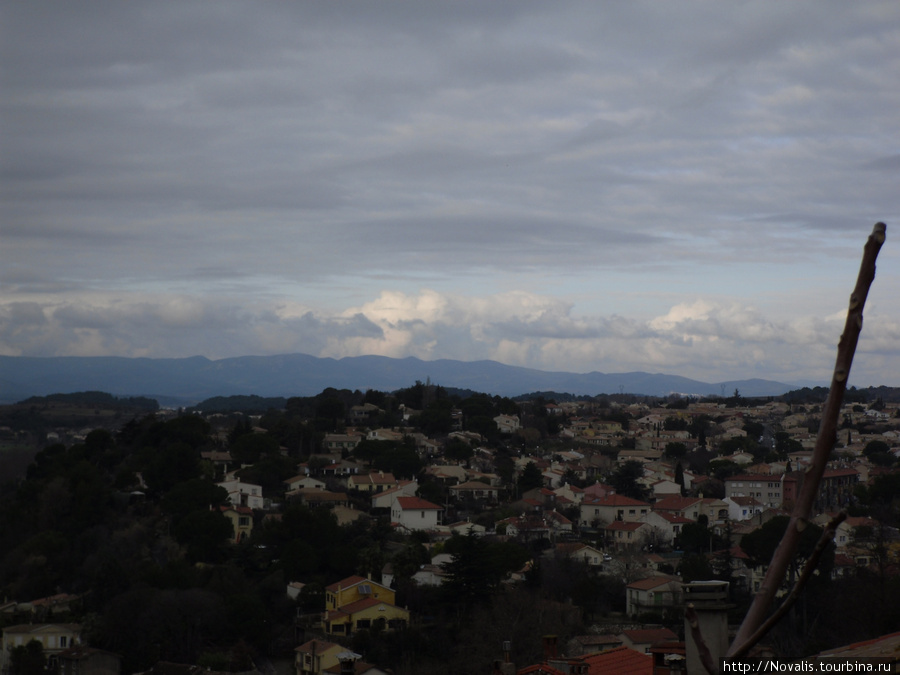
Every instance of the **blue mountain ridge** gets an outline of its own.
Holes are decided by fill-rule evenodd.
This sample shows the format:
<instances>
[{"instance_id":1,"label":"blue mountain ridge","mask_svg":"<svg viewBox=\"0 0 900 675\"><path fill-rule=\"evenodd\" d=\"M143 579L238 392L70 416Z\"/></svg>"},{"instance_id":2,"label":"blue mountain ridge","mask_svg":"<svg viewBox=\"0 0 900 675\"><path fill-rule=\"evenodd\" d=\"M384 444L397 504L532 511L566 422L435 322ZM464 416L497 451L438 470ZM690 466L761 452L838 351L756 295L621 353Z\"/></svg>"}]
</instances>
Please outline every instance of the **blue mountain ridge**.
<instances>
[{"instance_id":1,"label":"blue mountain ridge","mask_svg":"<svg viewBox=\"0 0 900 675\"><path fill-rule=\"evenodd\" d=\"M674 375L640 372L619 373L546 371L507 365L487 360L469 362L445 359L426 361L412 357L399 359L379 356L321 358L303 354L268 356L246 356L213 360L200 356L181 358L75 357L26 357L0 356L0 403L11 403L33 396L82 391L103 391L118 396L143 396L183 400L192 403L216 396L242 395L277 396L312 396L327 388L391 391L428 380L441 386L466 389L502 396L513 396L538 391L554 391L580 395L624 393L660 396L676 393L684 395L731 395L737 388L743 396L778 396L798 386L760 379L708 383Z\"/></svg>"}]
</instances>

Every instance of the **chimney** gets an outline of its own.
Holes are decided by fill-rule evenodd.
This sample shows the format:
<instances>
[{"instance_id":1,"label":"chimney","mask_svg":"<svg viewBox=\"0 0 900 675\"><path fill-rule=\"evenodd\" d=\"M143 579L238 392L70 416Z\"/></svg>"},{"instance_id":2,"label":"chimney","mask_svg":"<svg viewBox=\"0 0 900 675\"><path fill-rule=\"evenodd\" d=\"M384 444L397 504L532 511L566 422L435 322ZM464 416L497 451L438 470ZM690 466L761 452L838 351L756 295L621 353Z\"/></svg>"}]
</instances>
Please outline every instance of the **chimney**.
<instances>
[{"instance_id":1,"label":"chimney","mask_svg":"<svg viewBox=\"0 0 900 675\"><path fill-rule=\"evenodd\" d=\"M542 639L545 659L556 658L557 654L557 645L558 635L544 635Z\"/></svg>"},{"instance_id":2,"label":"chimney","mask_svg":"<svg viewBox=\"0 0 900 675\"><path fill-rule=\"evenodd\" d=\"M515 675L516 671L515 665L511 660L511 641L504 641L502 645L504 654L504 660L494 660L491 675Z\"/></svg>"},{"instance_id":3,"label":"chimney","mask_svg":"<svg viewBox=\"0 0 900 675\"><path fill-rule=\"evenodd\" d=\"M727 611L731 606L728 602L729 582L710 580L693 582L682 585L684 606L692 606L697 616L700 632L715 664L726 655L728 645L728 632ZM685 617L686 672L691 673L699 673L705 670L699 655L699 650L687 619Z\"/></svg>"}]
</instances>

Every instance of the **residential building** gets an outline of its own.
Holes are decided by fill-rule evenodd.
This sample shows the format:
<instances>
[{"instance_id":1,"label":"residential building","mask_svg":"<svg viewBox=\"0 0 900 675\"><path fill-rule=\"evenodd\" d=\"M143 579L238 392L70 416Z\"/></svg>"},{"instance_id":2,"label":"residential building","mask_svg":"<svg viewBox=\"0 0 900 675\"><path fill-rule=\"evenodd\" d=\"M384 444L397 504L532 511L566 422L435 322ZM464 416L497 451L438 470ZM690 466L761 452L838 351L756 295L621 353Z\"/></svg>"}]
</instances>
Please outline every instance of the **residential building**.
<instances>
[{"instance_id":1,"label":"residential building","mask_svg":"<svg viewBox=\"0 0 900 675\"><path fill-rule=\"evenodd\" d=\"M580 508L580 519L583 527L601 527L616 520L631 522L636 522L648 514L652 506L645 502L614 493L598 499L585 499Z\"/></svg>"},{"instance_id":2,"label":"residential building","mask_svg":"<svg viewBox=\"0 0 900 675\"><path fill-rule=\"evenodd\" d=\"M382 492L391 489L396 488L399 484L393 474L380 471L366 474L353 475L348 478L347 485L348 490L358 490L363 492L372 493Z\"/></svg>"},{"instance_id":3,"label":"residential building","mask_svg":"<svg viewBox=\"0 0 900 675\"><path fill-rule=\"evenodd\" d=\"M618 636L624 646L644 654L649 654L654 644L665 642L670 642L677 641L678 637L673 631L667 628L648 628L644 629L636 629L624 630Z\"/></svg>"},{"instance_id":4,"label":"residential building","mask_svg":"<svg viewBox=\"0 0 900 675\"><path fill-rule=\"evenodd\" d=\"M326 587L326 609L323 619L323 626L326 634L348 636L359 630L371 628L380 621L384 628L396 628L409 622L409 611L394 605L395 595L393 590L383 585L360 576L352 576Z\"/></svg>"},{"instance_id":5,"label":"residential building","mask_svg":"<svg viewBox=\"0 0 900 675\"><path fill-rule=\"evenodd\" d=\"M340 664L337 655L346 649L341 645L323 640L313 639L295 648L295 656L294 667L296 675L323 675L327 669Z\"/></svg>"},{"instance_id":6,"label":"residential building","mask_svg":"<svg viewBox=\"0 0 900 675\"><path fill-rule=\"evenodd\" d=\"M493 420L501 433L508 434L512 434L520 428L520 422L517 416L505 415L500 415L493 418Z\"/></svg>"},{"instance_id":7,"label":"residential building","mask_svg":"<svg viewBox=\"0 0 900 675\"><path fill-rule=\"evenodd\" d=\"M55 664L58 659L58 655L65 650L80 643L82 627L80 624L59 623L42 623L38 624L21 624L4 627L0 644L0 673L8 674L10 652L17 647L26 645L33 640L41 643L43 651L49 662Z\"/></svg>"},{"instance_id":8,"label":"residential building","mask_svg":"<svg viewBox=\"0 0 900 675\"><path fill-rule=\"evenodd\" d=\"M604 527L606 537L607 545L613 547L619 551L638 548L643 546L642 531L649 530L649 526L643 522L628 522L615 520Z\"/></svg>"},{"instance_id":9,"label":"residential building","mask_svg":"<svg viewBox=\"0 0 900 675\"><path fill-rule=\"evenodd\" d=\"M230 506L224 505L219 507L221 512L231 521L233 529L232 543L239 543L245 540L251 535L253 528L253 513L251 508L244 506Z\"/></svg>"},{"instance_id":10,"label":"residential building","mask_svg":"<svg viewBox=\"0 0 900 675\"><path fill-rule=\"evenodd\" d=\"M632 618L647 612L655 612L675 608L680 602L681 595L680 590L680 581L673 577L660 575L641 579L628 584L626 588L626 615Z\"/></svg>"},{"instance_id":11,"label":"residential building","mask_svg":"<svg viewBox=\"0 0 900 675\"><path fill-rule=\"evenodd\" d=\"M398 527L412 531L433 529L440 524L443 507L417 497L398 496L394 500L391 509L391 521Z\"/></svg>"},{"instance_id":12,"label":"residential building","mask_svg":"<svg viewBox=\"0 0 900 675\"><path fill-rule=\"evenodd\" d=\"M782 481L782 476L746 474L739 474L725 479L725 497L754 497L768 508L780 508L783 502Z\"/></svg>"},{"instance_id":13,"label":"residential building","mask_svg":"<svg viewBox=\"0 0 900 675\"><path fill-rule=\"evenodd\" d=\"M228 493L228 500L235 506L241 506L248 507L252 509L264 509L264 503L262 487L258 485L244 482L236 478L232 478L216 484L225 489Z\"/></svg>"},{"instance_id":14,"label":"residential building","mask_svg":"<svg viewBox=\"0 0 900 675\"><path fill-rule=\"evenodd\" d=\"M761 513L765 508L764 504L759 501L754 497L735 496L733 497L727 497L723 500L728 506L728 518L732 521L742 521L750 519L755 515Z\"/></svg>"},{"instance_id":15,"label":"residential building","mask_svg":"<svg viewBox=\"0 0 900 675\"><path fill-rule=\"evenodd\" d=\"M480 481L469 481L448 487L448 491L455 500L465 502L475 500L481 500L492 503L497 503L499 497L500 489Z\"/></svg>"},{"instance_id":16,"label":"residential building","mask_svg":"<svg viewBox=\"0 0 900 675\"><path fill-rule=\"evenodd\" d=\"M61 652L57 655L58 669L58 675L120 675L121 669L121 657L115 653L80 645L76 645Z\"/></svg>"},{"instance_id":17,"label":"residential building","mask_svg":"<svg viewBox=\"0 0 900 675\"><path fill-rule=\"evenodd\" d=\"M363 434L344 434L330 433L325 435L323 442L323 447L325 451L331 454L338 454L342 455L346 453L350 454L363 439Z\"/></svg>"}]
</instances>

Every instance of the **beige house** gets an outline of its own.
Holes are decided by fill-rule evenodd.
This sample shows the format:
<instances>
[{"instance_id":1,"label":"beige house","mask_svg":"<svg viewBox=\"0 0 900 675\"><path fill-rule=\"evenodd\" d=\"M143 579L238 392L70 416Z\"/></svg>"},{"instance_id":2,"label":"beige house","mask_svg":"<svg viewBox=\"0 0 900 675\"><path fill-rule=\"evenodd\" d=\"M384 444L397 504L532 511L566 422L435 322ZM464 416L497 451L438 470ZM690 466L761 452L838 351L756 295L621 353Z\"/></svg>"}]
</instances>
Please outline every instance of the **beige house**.
<instances>
[{"instance_id":1,"label":"beige house","mask_svg":"<svg viewBox=\"0 0 900 675\"><path fill-rule=\"evenodd\" d=\"M681 602L680 581L672 577L666 576L653 576L630 583L626 588L626 614L631 618L647 612L656 612L675 607Z\"/></svg>"},{"instance_id":2,"label":"beige house","mask_svg":"<svg viewBox=\"0 0 900 675\"><path fill-rule=\"evenodd\" d=\"M327 669L339 664L338 655L345 650L343 646L322 640L313 639L295 648L295 657L294 668L297 675L322 675Z\"/></svg>"},{"instance_id":3,"label":"beige house","mask_svg":"<svg viewBox=\"0 0 900 675\"><path fill-rule=\"evenodd\" d=\"M381 471L367 474L361 474L353 475L348 478L347 485L348 490L357 490L369 493L375 493L396 488L399 483L393 474Z\"/></svg>"},{"instance_id":4,"label":"beige house","mask_svg":"<svg viewBox=\"0 0 900 675\"><path fill-rule=\"evenodd\" d=\"M7 673L9 668L9 659L11 651L17 647L26 645L34 639L42 645L44 654L48 657L48 661L57 662L59 654L65 650L80 643L82 626L78 624L61 623L61 624L47 623L43 624L22 624L4 627L3 632L0 653L0 672Z\"/></svg>"},{"instance_id":5,"label":"beige house","mask_svg":"<svg viewBox=\"0 0 900 675\"><path fill-rule=\"evenodd\" d=\"M601 527L616 520L632 522L637 522L651 511L651 505L645 502L621 495L615 494L610 494L606 496L596 499L585 500L580 506L580 518L582 526L589 527Z\"/></svg>"}]
</instances>

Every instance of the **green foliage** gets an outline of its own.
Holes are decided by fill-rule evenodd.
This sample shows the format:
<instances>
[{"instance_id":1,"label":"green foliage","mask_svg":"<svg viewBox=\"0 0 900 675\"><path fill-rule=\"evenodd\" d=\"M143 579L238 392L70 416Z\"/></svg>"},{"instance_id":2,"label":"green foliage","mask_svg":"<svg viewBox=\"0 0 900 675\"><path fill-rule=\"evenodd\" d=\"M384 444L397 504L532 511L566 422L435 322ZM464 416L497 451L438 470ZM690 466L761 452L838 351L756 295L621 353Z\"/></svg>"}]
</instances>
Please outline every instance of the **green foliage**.
<instances>
[{"instance_id":1,"label":"green foliage","mask_svg":"<svg viewBox=\"0 0 900 675\"><path fill-rule=\"evenodd\" d=\"M473 533L464 536L456 535L446 542L444 552L452 555L452 560L443 566L446 576L442 589L446 597L454 602L468 603L486 601L507 574L520 568L531 556L517 544L505 543L489 543Z\"/></svg>"},{"instance_id":2,"label":"green foliage","mask_svg":"<svg viewBox=\"0 0 900 675\"><path fill-rule=\"evenodd\" d=\"M727 478L741 473L743 469L741 465L731 460L719 459L708 462L708 468L709 475L722 482Z\"/></svg>"},{"instance_id":3,"label":"green foliage","mask_svg":"<svg viewBox=\"0 0 900 675\"><path fill-rule=\"evenodd\" d=\"M453 438L444 446L444 456L448 459L459 462L466 462L474 456L474 450L470 444L458 438Z\"/></svg>"},{"instance_id":4,"label":"green foliage","mask_svg":"<svg viewBox=\"0 0 900 675\"><path fill-rule=\"evenodd\" d=\"M619 464L610 476L609 481L612 486L616 489L616 493L625 496L640 500L644 498L644 492L642 487L637 481L644 476L643 464L636 460L629 460Z\"/></svg>"},{"instance_id":5,"label":"green foliage","mask_svg":"<svg viewBox=\"0 0 900 675\"><path fill-rule=\"evenodd\" d=\"M423 463L414 446L410 442L390 448L375 459L372 467L377 470L392 473L397 479L412 479L420 473L423 467Z\"/></svg>"},{"instance_id":6,"label":"green foliage","mask_svg":"<svg viewBox=\"0 0 900 675\"><path fill-rule=\"evenodd\" d=\"M226 546L230 538L234 536L232 523L219 509L193 511L172 524L172 536L180 543L185 546L189 560L196 562L220 562L225 558Z\"/></svg>"},{"instance_id":7,"label":"green foliage","mask_svg":"<svg viewBox=\"0 0 900 675\"><path fill-rule=\"evenodd\" d=\"M46 657L43 651L43 647L42 642L32 639L25 645L20 645L13 648L9 655L9 671L10 675L45 675Z\"/></svg>"},{"instance_id":8,"label":"green foliage","mask_svg":"<svg viewBox=\"0 0 900 675\"><path fill-rule=\"evenodd\" d=\"M684 443L678 442L671 442L666 444L665 450L664 452L665 456L671 459L679 459L684 457L687 453L687 447Z\"/></svg>"},{"instance_id":9,"label":"green foliage","mask_svg":"<svg viewBox=\"0 0 900 675\"><path fill-rule=\"evenodd\" d=\"M754 565L768 565L774 553L785 532L790 520L788 516L777 516L752 532L745 535L741 541L741 546ZM812 553L822 533L822 528L809 522L801 534L796 556L791 560L791 569L795 572L799 567ZM830 556L824 556L820 569L830 570L829 561L833 561L833 544Z\"/></svg>"},{"instance_id":10,"label":"green foliage","mask_svg":"<svg viewBox=\"0 0 900 675\"><path fill-rule=\"evenodd\" d=\"M523 468L522 472L519 477L517 483L518 489L520 494L543 486L543 476L541 471L533 461L529 461Z\"/></svg>"},{"instance_id":11,"label":"green foliage","mask_svg":"<svg viewBox=\"0 0 900 675\"><path fill-rule=\"evenodd\" d=\"M279 454L279 444L277 440L268 434L251 433L240 435L230 447L230 452L234 460L242 464L252 464L259 461L261 458Z\"/></svg>"},{"instance_id":12,"label":"green foliage","mask_svg":"<svg viewBox=\"0 0 900 675\"><path fill-rule=\"evenodd\" d=\"M276 453L265 456L250 466L237 471L236 475L243 481L261 486L264 495L280 495L285 488L284 481L297 475L297 463L295 459Z\"/></svg>"}]
</instances>

